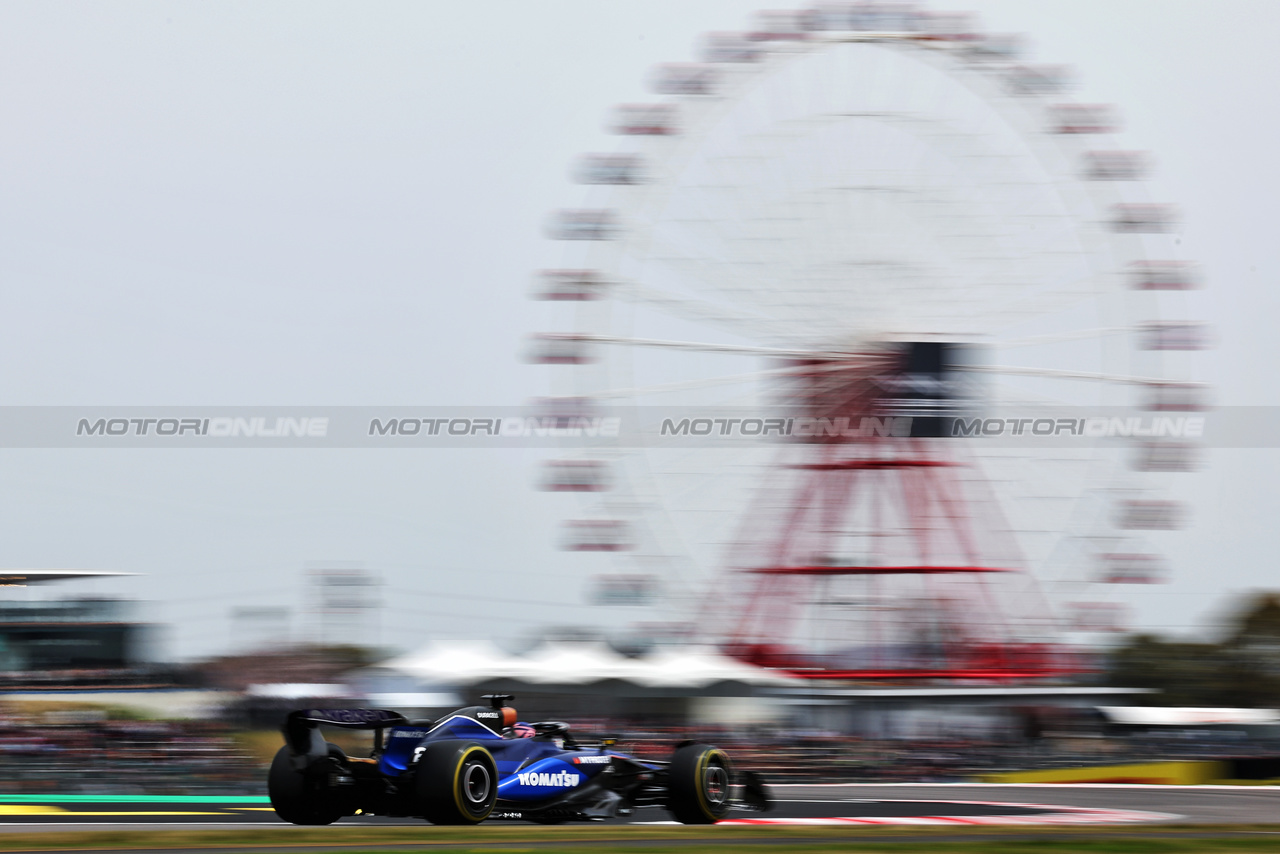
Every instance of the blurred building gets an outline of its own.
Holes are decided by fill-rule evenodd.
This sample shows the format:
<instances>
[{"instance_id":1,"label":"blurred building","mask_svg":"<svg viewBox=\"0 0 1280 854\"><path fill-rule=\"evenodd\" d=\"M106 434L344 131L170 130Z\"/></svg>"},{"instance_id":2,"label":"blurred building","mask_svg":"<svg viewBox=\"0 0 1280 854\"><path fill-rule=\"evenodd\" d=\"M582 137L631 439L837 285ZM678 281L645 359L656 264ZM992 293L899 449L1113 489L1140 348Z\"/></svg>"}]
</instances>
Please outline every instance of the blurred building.
<instances>
[{"instance_id":1,"label":"blurred building","mask_svg":"<svg viewBox=\"0 0 1280 854\"><path fill-rule=\"evenodd\" d=\"M139 681L149 657L148 652L152 627L137 618L135 602L92 594L60 598L24 599L0 597L0 685L9 689L25 687L83 687L93 685L116 685ZM119 577L131 574L88 570L7 570L0 572L0 586L18 588L76 580Z\"/></svg>"},{"instance_id":2,"label":"blurred building","mask_svg":"<svg viewBox=\"0 0 1280 854\"><path fill-rule=\"evenodd\" d=\"M130 619L131 603L114 599L84 597L45 601L0 603L0 671L52 671L70 669L127 667L139 660L134 651L141 645L145 626Z\"/></svg>"},{"instance_id":3,"label":"blurred building","mask_svg":"<svg viewBox=\"0 0 1280 854\"><path fill-rule=\"evenodd\" d=\"M306 568L308 610L310 614L314 642L321 646L378 644L380 635L379 615L381 602L378 592L381 586L381 579L357 563L339 561L310 563Z\"/></svg>"}]
</instances>

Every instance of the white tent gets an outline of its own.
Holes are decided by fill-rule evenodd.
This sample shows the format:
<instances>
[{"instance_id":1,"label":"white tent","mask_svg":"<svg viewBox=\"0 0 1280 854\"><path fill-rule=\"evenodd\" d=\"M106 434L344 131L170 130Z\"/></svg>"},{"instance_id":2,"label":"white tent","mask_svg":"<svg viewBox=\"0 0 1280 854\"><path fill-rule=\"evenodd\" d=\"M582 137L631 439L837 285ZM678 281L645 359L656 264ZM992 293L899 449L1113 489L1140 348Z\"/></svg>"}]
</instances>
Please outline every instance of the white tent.
<instances>
[{"instance_id":1,"label":"white tent","mask_svg":"<svg viewBox=\"0 0 1280 854\"><path fill-rule=\"evenodd\" d=\"M426 684L457 686L499 679L509 679L536 685L587 685L608 680L617 680L648 688L701 689L716 683L735 682L752 686L795 686L798 680L780 673L740 662L708 648L690 647L666 648L650 657L632 658L621 655L603 643L555 643L542 646L526 656L512 656L485 641L434 642L425 649L381 663L377 669L408 675Z\"/></svg>"},{"instance_id":2,"label":"white tent","mask_svg":"<svg viewBox=\"0 0 1280 854\"><path fill-rule=\"evenodd\" d=\"M488 641L436 641L424 649L380 663L378 669L394 671L417 678L424 683L440 685L456 685L511 676L513 670L519 669L521 660L504 652Z\"/></svg>"},{"instance_id":3,"label":"white tent","mask_svg":"<svg viewBox=\"0 0 1280 854\"><path fill-rule=\"evenodd\" d=\"M1270 709L1175 707L1137 707L1099 706L1098 708L1112 723L1143 726L1173 726L1186 727L1216 725L1263 725L1280 723L1280 712Z\"/></svg>"},{"instance_id":4,"label":"white tent","mask_svg":"<svg viewBox=\"0 0 1280 854\"><path fill-rule=\"evenodd\" d=\"M543 646L521 659L521 669L509 676L529 683L544 684L584 685L607 680L620 680L641 683L649 668L641 661L622 656L603 643L557 643Z\"/></svg>"},{"instance_id":5,"label":"white tent","mask_svg":"<svg viewBox=\"0 0 1280 854\"><path fill-rule=\"evenodd\" d=\"M246 694L252 697L268 699L286 699L290 700L351 698L357 694L351 687L343 684L327 683L272 683L270 684L254 684L247 687Z\"/></svg>"},{"instance_id":6,"label":"white tent","mask_svg":"<svg viewBox=\"0 0 1280 854\"><path fill-rule=\"evenodd\" d=\"M781 673L741 662L706 647L664 648L655 655L644 659L645 671L636 681L651 687L703 688L719 682L737 682L754 686L795 686L799 680Z\"/></svg>"}]
</instances>

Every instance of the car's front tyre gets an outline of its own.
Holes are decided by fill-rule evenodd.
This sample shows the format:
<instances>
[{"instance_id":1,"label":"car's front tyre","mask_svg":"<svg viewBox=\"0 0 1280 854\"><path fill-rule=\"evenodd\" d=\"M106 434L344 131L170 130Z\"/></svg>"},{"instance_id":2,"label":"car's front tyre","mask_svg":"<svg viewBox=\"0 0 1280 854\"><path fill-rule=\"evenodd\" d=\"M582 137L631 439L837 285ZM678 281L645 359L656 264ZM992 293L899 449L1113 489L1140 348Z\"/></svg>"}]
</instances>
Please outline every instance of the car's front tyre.
<instances>
[{"instance_id":1,"label":"car's front tyre","mask_svg":"<svg viewBox=\"0 0 1280 854\"><path fill-rule=\"evenodd\" d=\"M731 766L727 754L717 748L703 744L688 744L678 748L673 755L668 768L668 795L667 808L678 821L687 824L711 824L725 817L730 810Z\"/></svg>"}]
</instances>

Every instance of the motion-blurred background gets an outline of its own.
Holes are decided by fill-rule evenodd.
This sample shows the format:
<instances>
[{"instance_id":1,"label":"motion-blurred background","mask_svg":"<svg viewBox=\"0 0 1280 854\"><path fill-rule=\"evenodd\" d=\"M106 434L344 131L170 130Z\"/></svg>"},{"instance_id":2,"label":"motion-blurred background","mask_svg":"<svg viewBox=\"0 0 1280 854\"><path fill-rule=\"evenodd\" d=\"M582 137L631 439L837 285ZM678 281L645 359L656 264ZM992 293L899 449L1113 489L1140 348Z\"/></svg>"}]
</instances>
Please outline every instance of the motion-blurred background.
<instances>
[{"instance_id":1,"label":"motion-blurred background","mask_svg":"<svg viewBox=\"0 0 1280 854\"><path fill-rule=\"evenodd\" d=\"M625 732L634 751L659 750L697 730L779 776L938 780L1067 767L1104 780L1116 763L1196 758L1201 779L1273 778L1280 694L1280 609L1270 568L1271 477L1280 461L1265 429L1223 443L1187 421L1275 406L1276 190L1269 102L1278 14L1269 3L1126 2L826 3L763 15L748 3L269 4L246 9L180 4L15 3L0 9L0 299L0 418L20 422L29 407L456 407L465 418L504 406L567 424L615 413L653 429L628 442L373 448L0 447L0 690L0 750L16 791L100 791L103 786L260 792L281 713L304 704L368 703L433 715L493 689L513 691L523 714ZM954 416L1011 422L1074 418L1081 426L1042 442L951 439ZM758 413L848 427L734 445L715 421ZM659 425L668 417L685 438L664 444ZM918 422L895 434L885 418ZM1082 435L1096 417L1110 433Z\"/></svg>"}]
</instances>

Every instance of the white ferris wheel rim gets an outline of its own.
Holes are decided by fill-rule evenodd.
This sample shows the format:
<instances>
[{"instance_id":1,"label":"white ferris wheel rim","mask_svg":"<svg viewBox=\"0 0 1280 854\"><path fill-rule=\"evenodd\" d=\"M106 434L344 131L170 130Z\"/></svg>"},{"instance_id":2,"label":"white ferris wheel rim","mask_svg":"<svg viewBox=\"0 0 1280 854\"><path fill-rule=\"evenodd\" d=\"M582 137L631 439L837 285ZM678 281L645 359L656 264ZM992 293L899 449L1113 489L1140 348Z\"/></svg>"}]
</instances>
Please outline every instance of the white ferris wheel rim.
<instances>
[{"instance_id":1,"label":"white ferris wheel rim","mask_svg":"<svg viewBox=\"0 0 1280 854\"><path fill-rule=\"evenodd\" d=\"M701 110L674 140L641 139L637 148L654 180L640 188L606 188L624 235L608 243L583 242L571 266L604 270L613 287L607 307L666 311L683 322L735 330L770 324L770 316L757 305L727 304L705 300L705 294L673 292L619 272L626 256L643 258L661 243L660 222L651 214L681 192L680 173L706 141L706 125L724 120L760 80L803 61L815 52L852 49L901 52L968 90L984 90L978 97L1007 122L1014 135L1025 142L1036 114L1042 113L1046 99L1001 97L999 69L970 66L936 46L923 47L896 34L861 34L855 38L833 37L785 49L750 67L730 67L731 94L717 99L701 96L680 98L679 105ZM1142 320L1151 321L1168 313L1176 299L1146 299L1127 291L1121 265L1150 258L1161 239L1108 234L1102 224L1106 203L1098 198L1110 193L1112 204L1146 202L1142 184L1094 186L1061 150L1077 142L1040 134L1028 145L1041 165L1041 175L1069 214L1073 238L1094 246L1081 252L1108 271L1094 274L1093 286L1073 295L1081 299L1103 293L1126 315L1120 321L1064 330L1030 330L999 342L1006 352L1075 340L1103 343L1129 336ZM616 327L613 316L601 321L602 306L583 302L575 320L576 331L567 336L604 354L598 364L573 368L573 397L637 403L671 392L755 382L787 373L787 368L769 367L655 384L637 381L631 375L633 353L640 350L712 353L751 358L821 355L823 347L787 346L786 336L739 340L721 335L707 340L657 338ZM981 371L1004 378L1029 377L1039 382L1100 384L1139 392L1147 386L1189 382L1190 370L1146 354L1141 365L1106 363L1093 370L1003 360L982 366ZM603 455L626 465L628 480L602 502L606 515L644 518L643 525L672 528L672 508L661 506L666 490L657 483L696 455L682 454L680 462L656 469L652 454L620 452ZM897 328L883 328L852 341L840 341L831 352L858 352L861 340L948 338L946 331L914 330L908 323ZM650 546L640 559L654 565L670 559L687 564L695 549L669 533L651 536L663 546ZM819 116L827 125L846 121L873 121L929 127L929 119L882 110L876 115ZM1145 478L1115 470L1128 494L1146 494ZM951 339L995 337L951 333ZM1091 502L1078 492L1077 505Z\"/></svg>"}]
</instances>

